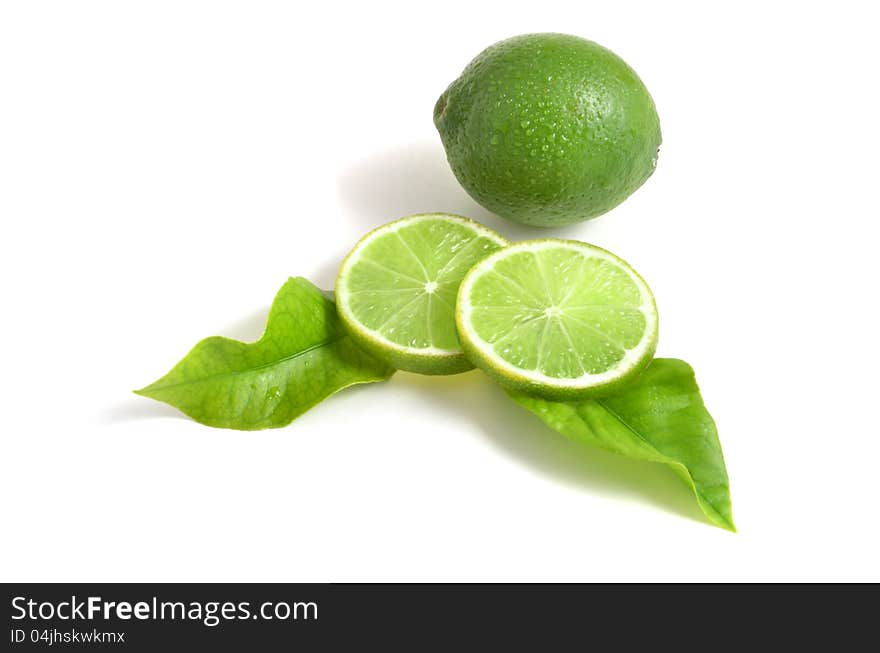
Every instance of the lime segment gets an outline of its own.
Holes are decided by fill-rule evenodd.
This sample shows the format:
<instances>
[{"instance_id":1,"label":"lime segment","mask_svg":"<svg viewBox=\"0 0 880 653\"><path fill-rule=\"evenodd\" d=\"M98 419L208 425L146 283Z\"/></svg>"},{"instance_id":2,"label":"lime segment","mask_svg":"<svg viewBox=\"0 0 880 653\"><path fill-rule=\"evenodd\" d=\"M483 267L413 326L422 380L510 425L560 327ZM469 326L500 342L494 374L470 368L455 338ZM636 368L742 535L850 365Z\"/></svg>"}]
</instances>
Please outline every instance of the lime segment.
<instances>
[{"instance_id":1,"label":"lime segment","mask_svg":"<svg viewBox=\"0 0 880 653\"><path fill-rule=\"evenodd\" d=\"M576 399L600 394L638 374L650 361L656 347L659 318L650 288L628 264L605 250L584 243L551 239L516 243L483 259L469 272L460 286L457 302L456 321L463 346L473 362L504 384L550 399Z\"/></svg>"},{"instance_id":2,"label":"lime segment","mask_svg":"<svg viewBox=\"0 0 880 653\"><path fill-rule=\"evenodd\" d=\"M429 374L443 374L463 371L472 367L462 351L455 328L454 309L458 288L466 272L477 262L507 244L501 236L471 220L454 215L434 213L410 216L378 228L363 238L343 262L336 283L336 295L339 314L352 336L362 347L398 369Z\"/></svg>"}]
</instances>

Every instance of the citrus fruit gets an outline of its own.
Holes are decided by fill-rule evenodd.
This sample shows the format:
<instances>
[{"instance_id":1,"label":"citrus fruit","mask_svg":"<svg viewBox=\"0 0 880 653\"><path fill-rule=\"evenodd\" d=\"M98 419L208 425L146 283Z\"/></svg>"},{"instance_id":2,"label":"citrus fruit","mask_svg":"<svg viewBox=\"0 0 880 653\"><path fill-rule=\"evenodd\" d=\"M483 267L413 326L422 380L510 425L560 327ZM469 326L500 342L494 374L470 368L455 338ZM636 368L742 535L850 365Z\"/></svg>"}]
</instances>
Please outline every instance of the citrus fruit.
<instances>
[{"instance_id":1,"label":"citrus fruit","mask_svg":"<svg viewBox=\"0 0 880 653\"><path fill-rule=\"evenodd\" d=\"M339 272L335 287L337 310L350 335L361 347L397 369L427 374L449 374L464 371L473 367L463 353L455 330L454 309L458 287L465 274L476 262L505 245L507 241L496 233L469 219L449 214L433 213L409 216L378 228L365 236L346 257Z\"/></svg>"},{"instance_id":2,"label":"citrus fruit","mask_svg":"<svg viewBox=\"0 0 880 653\"><path fill-rule=\"evenodd\" d=\"M538 226L558 226L589 219L611 210L641 186L654 171L662 135L653 99L635 72L618 56L594 42L564 34L528 34L499 42L480 53L438 99L433 116L452 170L464 189L485 208L512 221Z\"/></svg>"},{"instance_id":3,"label":"citrus fruit","mask_svg":"<svg viewBox=\"0 0 880 653\"><path fill-rule=\"evenodd\" d=\"M601 248L575 241L549 239L519 242L488 256L470 270L460 285L456 309L456 323L462 344L471 361L503 384L535 396L556 400L575 400L610 393L637 375L649 363L655 350L658 334L658 318L653 295L644 281L626 262Z\"/></svg>"}]
</instances>

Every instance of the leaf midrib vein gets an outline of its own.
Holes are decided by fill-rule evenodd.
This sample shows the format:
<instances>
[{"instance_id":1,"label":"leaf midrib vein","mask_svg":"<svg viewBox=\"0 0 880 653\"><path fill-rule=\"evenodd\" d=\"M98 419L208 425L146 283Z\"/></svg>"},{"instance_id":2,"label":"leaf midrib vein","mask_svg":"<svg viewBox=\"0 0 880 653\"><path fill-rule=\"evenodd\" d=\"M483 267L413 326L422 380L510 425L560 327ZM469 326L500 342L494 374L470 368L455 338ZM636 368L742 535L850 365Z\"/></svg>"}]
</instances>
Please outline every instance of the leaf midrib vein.
<instances>
[{"instance_id":1,"label":"leaf midrib vein","mask_svg":"<svg viewBox=\"0 0 880 653\"><path fill-rule=\"evenodd\" d=\"M294 353L262 364L257 366L239 370L231 370L217 373L195 379L182 381L170 384L158 386L152 386L144 389L153 391L162 390L169 390L177 387L195 384L202 383L226 377L257 372L272 366L281 365L287 362L308 354L311 352L334 343L346 337L348 334L340 333L333 337L325 339ZM260 343L253 343L254 346Z\"/></svg>"},{"instance_id":2,"label":"leaf midrib vein","mask_svg":"<svg viewBox=\"0 0 880 653\"><path fill-rule=\"evenodd\" d=\"M694 492L708 505L712 508L719 517L726 522L728 521L719 511L715 506L698 488L689 466L680 461L670 457L658 449L635 429L616 412L612 409L602 400L596 398L595 402L614 418L640 441L644 443L654 451L660 455L667 461L680 465L684 468L691 480Z\"/></svg>"}]
</instances>

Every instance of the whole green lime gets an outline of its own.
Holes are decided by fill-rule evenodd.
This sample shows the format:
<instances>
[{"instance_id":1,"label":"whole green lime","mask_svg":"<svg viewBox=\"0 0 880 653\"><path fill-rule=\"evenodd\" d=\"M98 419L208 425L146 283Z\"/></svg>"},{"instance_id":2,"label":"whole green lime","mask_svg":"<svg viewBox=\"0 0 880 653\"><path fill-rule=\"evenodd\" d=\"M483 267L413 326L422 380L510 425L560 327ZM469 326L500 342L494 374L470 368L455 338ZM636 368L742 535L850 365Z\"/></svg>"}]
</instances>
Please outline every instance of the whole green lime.
<instances>
[{"instance_id":1,"label":"whole green lime","mask_svg":"<svg viewBox=\"0 0 880 653\"><path fill-rule=\"evenodd\" d=\"M618 205L645 182L655 169L661 134L654 101L635 72L618 56L594 42L565 34L528 34L498 42L479 54L437 100L433 118L446 150L448 161L459 182L476 201L496 214L521 223L538 226L564 225L599 216Z\"/></svg>"}]
</instances>

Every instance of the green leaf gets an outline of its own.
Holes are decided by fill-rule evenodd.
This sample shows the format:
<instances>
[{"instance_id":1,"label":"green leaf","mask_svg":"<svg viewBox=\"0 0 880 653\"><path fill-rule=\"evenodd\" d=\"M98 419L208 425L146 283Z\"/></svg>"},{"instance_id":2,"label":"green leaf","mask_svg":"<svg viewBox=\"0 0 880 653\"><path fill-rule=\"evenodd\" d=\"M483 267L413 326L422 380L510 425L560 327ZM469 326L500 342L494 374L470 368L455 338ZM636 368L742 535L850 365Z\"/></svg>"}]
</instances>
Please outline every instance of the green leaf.
<instances>
[{"instance_id":1,"label":"green leaf","mask_svg":"<svg viewBox=\"0 0 880 653\"><path fill-rule=\"evenodd\" d=\"M282 286L271 307L263 336L252 344L221 337L211 337L201 341L165 376L135 393L170 404L197 421L210 426L247 430L281 427L332 394L351 385L386 380L394 371L360 349L350 340L337 316L335 306L320 290L303 278L291 278Z\"/></svg>"},{"instance_id":2,"label":"green leaf","mask_svg":"<svg viewBox=\"0 0 880 653\"><path fill-rule=\"evenodd\" d=\"M638 379L613 396L600 399L563 403L534 398L512 391L507 392L515 401L535 414L550 427L573 440L593 445L628 457L667 464L692 488L703 512L715 525L734 531L728 478L714 421L704 406L692 369L686 362L675 359L655 359Z\"/></svg>"}]
</instances>

